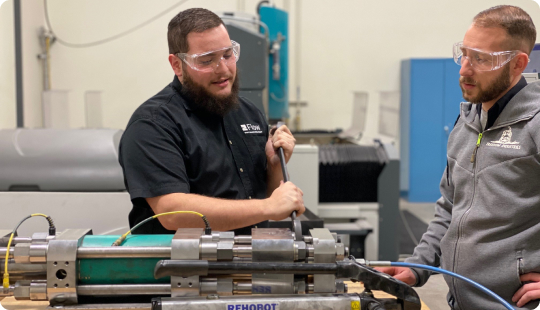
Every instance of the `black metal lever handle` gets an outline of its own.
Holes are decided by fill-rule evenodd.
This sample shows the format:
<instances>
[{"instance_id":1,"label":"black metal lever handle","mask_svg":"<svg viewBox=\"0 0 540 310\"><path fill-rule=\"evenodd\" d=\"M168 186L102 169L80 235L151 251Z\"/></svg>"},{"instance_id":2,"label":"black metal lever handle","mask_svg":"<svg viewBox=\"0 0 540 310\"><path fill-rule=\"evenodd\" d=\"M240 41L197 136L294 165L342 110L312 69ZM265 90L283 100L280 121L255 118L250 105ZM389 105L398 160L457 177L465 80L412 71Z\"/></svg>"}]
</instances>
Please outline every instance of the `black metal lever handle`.
<instances>
[{"instance_id":1,"label":"black metal lever handle","mask_svg":"<svg viewBox=\"0 0 540 310\"><path fill-rule=\"evenodd\" d=\"M297 219L297 212L293 211L290 216L292 221L292 229L295 235L295 240L298 241L302 241L302 233L301 224L300 220ZM278 151L278 157L279 157L282 170L283 177L284 183L290 181L283 148L279 146ZM277 128L285 124L282 122L278 122L277 124Z\"/></svg>"}]
</instances>

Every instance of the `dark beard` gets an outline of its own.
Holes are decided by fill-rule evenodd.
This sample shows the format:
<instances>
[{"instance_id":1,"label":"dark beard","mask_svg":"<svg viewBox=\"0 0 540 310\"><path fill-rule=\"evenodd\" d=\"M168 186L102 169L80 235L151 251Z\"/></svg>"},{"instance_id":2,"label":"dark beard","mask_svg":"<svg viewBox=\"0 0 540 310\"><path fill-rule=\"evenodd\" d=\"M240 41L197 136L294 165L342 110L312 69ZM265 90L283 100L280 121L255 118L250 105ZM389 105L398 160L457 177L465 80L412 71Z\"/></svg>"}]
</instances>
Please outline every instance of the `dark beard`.
<instances>
[{"instance_id":1,"label":"dark beard","mask_svg":"<svg viewBox=\"0 0 540 310\"><path fill-rule=\"evenodd\" d=\"M195 82L188 73L184 69L183 74L183 79L181 91L181 95L187 100L191 102L195 105L210 113L223 117L230 111L239 107L238 95L239 91L239 79L237 74L232 85L230 94L226 96L217 96L211 93L201 85Z\"/></svg>"},{"instance_id":2,"label":"dark beard","mask_svg":"<svg viewBox=\"0 0 540 310\"><path fill-rule=\"evenodd\" d=\"M485 90L480 89L479 93L474 97L465 98L465 91L461 85L464 99L474 104L478 104L490 101L496 98L504 92L509 88L511 84L510 75L510 68L508 64L504 66L504 67L502 72L500 76L496 78L494 82ZM460 82L465 83L476 83L473 79L462 78Z\"/></svg>"}]
</instances>

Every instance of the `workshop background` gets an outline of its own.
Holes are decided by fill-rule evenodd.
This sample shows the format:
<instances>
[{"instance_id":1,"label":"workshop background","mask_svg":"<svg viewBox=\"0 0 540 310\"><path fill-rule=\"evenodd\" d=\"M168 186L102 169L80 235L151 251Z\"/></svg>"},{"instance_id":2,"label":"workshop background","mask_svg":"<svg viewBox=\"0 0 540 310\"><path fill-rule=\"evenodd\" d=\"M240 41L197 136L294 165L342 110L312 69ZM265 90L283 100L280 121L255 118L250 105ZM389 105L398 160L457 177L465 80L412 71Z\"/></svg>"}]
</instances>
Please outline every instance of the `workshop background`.
<instances>
[{"instance_id":1,"label":"workshop background","mask_svg":"<svg viewBox=\"0 0 540 310\"><path fill-rule=\"evenodd\" d=\"M288 101L288 126L298 132L322 132L336 135L342 131L357 137L360 145L373 144L374 138L390 145L382 151L387 158L394 158L398 166L389 179L398 176L401 195L399 216L396 207L393 217L401 219L389 229L382 226L380 238L377 224L381 219L377 203L355 206L354 212L362 212L373 229L366 242L367 255L379 255L383 244L390 234L399 239L400 259L410 254L433 216L434 203L438 196L438 184L446 162L445 140L459 111L460 92L456 73L460 68L452 62L452 44L462 40L476 13L495 5L508 4L519 6L529 13L536 26L540 28L540 4L531 0L498 1L494 0L407 0L403 1L387 0L274 0L269 4L288 13L288 32L286 37L288 82L286 94ZM159 1L137 0L20 0L21 81L17 81L14 0L9 0L0 5L0 129L13 129L22 123L24 128L44 128L50 117L44 109L44 101L57 100L63 108L54 110L61 128L105 128L123 130L134 110L173 80L173 72L168 62L167 26L171 18L184 8L203 7L220 14L231 12L242 18L256 15L258 0L163 0ZM430 157L418 157L410 152L414 138L408 135L412 118L405 118L403 107L410 108L414 91L406 89L410 68L418 64L410 60L442 61L435 66L451 66L449 75L456 78L445 79L428 73L447 74L427 69L425 90L429 95L433 89L431 81L441 79L453 94L444 110L445 115L440 123L440 145L435 147L421 140L416 155L425 147ZM114 215L126 221L131 204L124 194L106 193L99 197L100 205L114 204L123 208ZM332 225L335 210L344 210L352 206L336 205L334 209L319 203L319 193L306 191L315 201L313 212L327 215L325 222ZM422 296L433 310L440 302L429 303L429 293L439 302L446 291L442 278L437 276ZM86 228L97 223L116 225L116 218L81 218L72 218L70 228ZM14 196L0 193L0 201L18 204L23 213L32 208L36 198L16 200L25 195ZM46 15L58 40L50 42L48 63L43 61L45 44L39 37L43 28L50 31ZM292 179L305 172L304 179L317 180L298 163L292 163ZM80 206L88 202L89 193L83 193L74 200ZM435 117L428 112L416 118L429 124ZM58 194L50 200L66 206L66 200ZM378 174L368 182L387 185ZM540 66L540 47L537 43L535 64ZM313 154L311 149L307 148L294 154ZM89 109L91 102L98 103L98 110ZM21 103L22 114L18 115L17 102ZM0 216L0 223L13 221ZM311 167L320 166L317 157ZM433 106L439 105L439 99L434 98ZM0 204L0 213L8 208ZM354 121L359 111L362 119ZM53 210L56 205L42 205ZM240 63L248 55L241 54ZM420 161L424 167L414 166Z\"/></svg>"},{"instance_id":2,"label":"workshop background","mask_svg":"<svg viewBox=\"0 0 540 310\"><path fill-rule=\"evenodd\" d=\"M334 1L314 0L275 0L273 4L289 13L289 100L296 101L296 88L300 87L300 99L308 104L301 111L301 129L319 128L328 129L347 128L351 122L353 95L355 91L368 92L370 100L365 135L376 135L378 127L378 97L380 91L400 91L400 61L407 58L450 57L452 44L461 41L475 14L489 7L502 4L512 4L522 8L530 14L536 25L540 25L540 9L538 4L531 0L496 1L492 0L469 1L465 0L441 1L417 0L397 1L389 0L369 1L347 0ZM84 97L85 91L101 91L103 103L103 127L124 129L131 114L140 104L160 90L173 79L173 73L167 60L168 53L166 35L167 24L179 11L193 7L203 7L216 12L230 11L254 13L258 0L188 0L161 17L134 32L108 43L84 48L72 48L56 43L51 46L50 72L52 89L69 91L69 124L71 128L85 127ZM51 25L59 38L72 43L84 43L93 42L119 34L158 14L176 4L178 0L162 0L158 2L142 0L92 1L48 0L48 8ZM41 93L43 89L41 62L36 56L43 51L37 38L39 27L45 27L44 2L40 0L25 0L21 2L22 24L24 127L42 127ZM13 10L13 0L8 0L0 8L0 120L0 128L12 128L16 126L15 85Z\"/></svg>"}]
</instances>

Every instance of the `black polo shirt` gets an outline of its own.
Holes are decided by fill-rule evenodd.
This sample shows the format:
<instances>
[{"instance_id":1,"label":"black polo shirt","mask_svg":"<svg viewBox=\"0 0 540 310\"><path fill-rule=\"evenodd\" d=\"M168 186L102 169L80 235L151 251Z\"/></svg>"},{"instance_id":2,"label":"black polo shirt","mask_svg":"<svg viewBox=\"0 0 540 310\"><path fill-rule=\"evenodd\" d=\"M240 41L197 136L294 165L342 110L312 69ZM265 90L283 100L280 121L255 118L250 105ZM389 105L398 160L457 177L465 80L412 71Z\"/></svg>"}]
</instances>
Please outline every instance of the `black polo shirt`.
<instances>
[{"instance_id":1,"label":"black polo shirt","mask_svg":"<svg viewBox=\"0 0 540 310\"><path fill-rule=\"evenodd\" d=\"M268 136L268 126L264 116L255 106L244 98L240 98L240 106L223 117L209 113L187 101L179 94L182 86L176 75L174 80L160 92L145 102L135 111L130 120L120 142L119 158L124 174L124 181L134 206L129 216L130 227L155 214L144 199L172 193L193 193L206 196L230 199L266 199L267 181L265 146ZM135 233L158 234L175 233L164 228L157 219L140 226ZM251 234L249 228L235 231L240 234Z\"/></svg>"}]
</instances>

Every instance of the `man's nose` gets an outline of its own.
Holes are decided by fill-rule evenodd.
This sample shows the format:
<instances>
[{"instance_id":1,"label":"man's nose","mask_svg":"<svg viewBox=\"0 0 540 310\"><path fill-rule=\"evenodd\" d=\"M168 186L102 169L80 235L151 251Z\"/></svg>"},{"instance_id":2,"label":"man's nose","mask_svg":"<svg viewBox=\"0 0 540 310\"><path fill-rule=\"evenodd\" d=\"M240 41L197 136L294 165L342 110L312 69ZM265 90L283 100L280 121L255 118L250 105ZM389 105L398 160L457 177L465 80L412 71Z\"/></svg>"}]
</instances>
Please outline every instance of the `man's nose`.
<instances>
[{"instance_id":1,"label":"man's nose","mask_svg":"<svg viewBox=\"0 0 540 310\"><path fill-rule=\"evenodd\" d=\"M216 73L225 72L229 71L228 64L227 66L227 61L223 58L225 57L221 57L217 64L216 65L215 69L214 67L214 72Z\"/></svg>"},{"instance_id":2,"label":"man's nose","mask_svg":"<svg viewBox=\"0 0 540 310\"><path fill-rule=\"evenodd\" d=\"M461 68L459 72L461 76L472 76L474 73L474 71L470 63L468 58L463 58L462 61Z\"/></svg>"}]
</instances>

